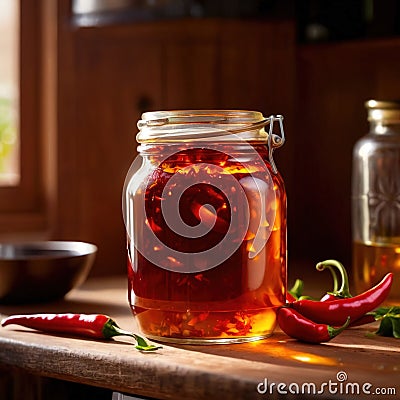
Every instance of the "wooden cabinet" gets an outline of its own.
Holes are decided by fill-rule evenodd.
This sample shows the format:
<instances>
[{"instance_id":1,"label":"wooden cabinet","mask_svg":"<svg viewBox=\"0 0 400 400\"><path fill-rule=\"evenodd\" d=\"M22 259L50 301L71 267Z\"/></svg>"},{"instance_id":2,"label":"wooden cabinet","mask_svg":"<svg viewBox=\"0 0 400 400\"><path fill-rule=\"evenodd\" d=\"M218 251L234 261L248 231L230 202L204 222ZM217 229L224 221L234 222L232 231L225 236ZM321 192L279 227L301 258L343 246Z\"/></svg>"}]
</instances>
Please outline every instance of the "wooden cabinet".
<instances>
[{"instance_id":1,"label":"wooden cabinet","mask_svg":"<svg viewBox=\"0 0 400 400\"><path fill-rule=\"evenodd\" d=\"M371 99L389 100L398 98L400 90L400 39L358 41L313 45L298 47L297 60L296 139L296 150L293 155L296 168L296 178L292 189L294 196L288 201L296 203L294 213L295 219L290 222L290 228L293 239L292 251L297 258L310 260L309 269L318 261L329 258L335 258L344 262L351 269L351 184L352 150L356 141L368 131L367 113L364 106L365 101Z\"/></svg>"},{"instance_id":2,"label":"wooden cabinet","mask_svg":"<svg viewBox=\"0 0 400 400\"><path fill-rule=\"evenodd\" d=\"M54 235L93 242L100 247L93 274L110 274L123 272L125 268L125 234L121 207L124 178L136 154L136 122L144 110L226 108L260 110L267 115L279 113L289 116L285 124L289 130L294 105L295 37L294 23L284 21L255 21L193 19L84 28L74 28L64 24L60 26L59 96L58 161L60 167L59 180L60 201ZM291 170L290 143L284 150L279 164L284 173ZM60 147L65 142L67 147Z\"/></svg>"},{"instance_id":3,"label":"wooden cabinet","mask_svg":"<svg viewBox=\"0 0 400 400\"><path fill-rule=\"evenodd\" d=\"M62 19L58 26L57 187L57 207L53 224L52 237L86 240L98 244L99 252L93 274L111 274L123 272L125 268L125 233L121 210L123 185L126 173L136 154L136 122L145 110L230 108L259 110L266 114L279 113L284 115L288 142L276 153L277 165L284 178L288 194L289 274L293 278L299 276L303 265L313 269L315 263L327 258L337 258L349 266L351 262L351 154L354 143L368 129L363 102L370 98L397 98L399 93L400 39L354 41L301 46L296 43L294 22L272 20L188 19L180 20L126 24L97 27L75 27ZM69 1L62 1L58 15L65 16Z\"/></svg>"}]
</instances>

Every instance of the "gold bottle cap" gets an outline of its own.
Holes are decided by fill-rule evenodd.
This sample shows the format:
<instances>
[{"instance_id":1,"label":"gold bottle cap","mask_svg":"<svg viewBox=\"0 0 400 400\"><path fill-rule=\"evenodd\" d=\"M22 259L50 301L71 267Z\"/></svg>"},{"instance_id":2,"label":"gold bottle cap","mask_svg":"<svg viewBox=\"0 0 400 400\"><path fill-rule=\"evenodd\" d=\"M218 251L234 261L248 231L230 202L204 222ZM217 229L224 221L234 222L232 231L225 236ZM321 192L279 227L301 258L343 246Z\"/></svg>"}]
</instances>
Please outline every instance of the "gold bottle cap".
<instances>
[{"instance_id":1,"label":"gold bottle cap","mask_svg":"<svg viewBox=\"0 0 400 400\"><path fill-rule=\"evenodd\" d=\"M381 121L385 120L396 121L400 121L400 101L386 101L368 100L365 104L368 111L368 121Z\"/></svg>"}]
</instances>

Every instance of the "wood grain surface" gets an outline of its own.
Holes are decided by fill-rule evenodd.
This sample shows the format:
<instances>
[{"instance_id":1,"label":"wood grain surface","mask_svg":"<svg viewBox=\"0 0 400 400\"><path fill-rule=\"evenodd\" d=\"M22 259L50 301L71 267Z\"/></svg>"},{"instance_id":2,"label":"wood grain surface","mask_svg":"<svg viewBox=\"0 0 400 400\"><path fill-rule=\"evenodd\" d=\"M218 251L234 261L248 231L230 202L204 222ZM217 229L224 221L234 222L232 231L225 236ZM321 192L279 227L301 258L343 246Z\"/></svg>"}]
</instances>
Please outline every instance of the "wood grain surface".
<instances>
[{"instance_id":1,"label":"wood grain surface","mask_svg":"<svg viewBox=\"0 0 400 400\"><path fill-rule=\"evenodd\" d=\"M2 367L13 366L34 374L92 386L111 389L121 392L161 399L237 399L282 398L273 383L291 385L292 391L306 383L305 390L309 390L307 384L316 384L316 390L324 390L323 395L305 393L301 398L347 399L396 398L396 396L375 396L362 392L362 384L371 383L370 391L393 388L399 395L400 347L397 339L378 337L367 333L373 332L376 326L349 329L327 344L315 345L304 344L289 338L278 330L268 339L253 343L228 345L189 346L165 345L155 353L143 353L136 351L130 338L119 338L109 341L98 341L41 333L17 326L0 327L0 363ZM124 277L90 280L81 289L71 292L64 301L39 305L11 306L0 306L1 316L24 312L67 312L106 313L116 320L122 328L138 331L126 300L126 283ZM360 395L347 393L345 384L357 384L360 390ZM269 393L264 394L257 391L257 386L267 380ZM345 373L348 377L342 384L342 394L338 373ZM347 391L353 390L354 385L349 385ZM266 384L259 386L262 392ZM291 398L289 392L283 398ZM329 391L329 382L333 385ZM337 393L333 393L336 386Z\"/></svg>"}]
</instances>

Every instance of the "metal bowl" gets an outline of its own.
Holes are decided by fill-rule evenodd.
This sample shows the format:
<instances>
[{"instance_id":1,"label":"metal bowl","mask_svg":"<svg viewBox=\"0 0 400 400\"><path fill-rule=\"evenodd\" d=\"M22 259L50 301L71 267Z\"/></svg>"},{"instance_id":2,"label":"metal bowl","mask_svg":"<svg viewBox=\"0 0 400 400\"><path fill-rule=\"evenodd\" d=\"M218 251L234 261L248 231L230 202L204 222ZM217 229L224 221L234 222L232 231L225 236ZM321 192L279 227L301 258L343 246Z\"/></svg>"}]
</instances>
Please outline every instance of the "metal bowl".
<instances>
[{"instance_id":1,"label":"metal bowl","mask_svg":"<svg viewBox=\"0 0 400 400\"><path fill-rule=\"evenodd\" d=\"M43 242L0 243L0 303L7 304L40 303L59 299L64 297L71 289L80 285L86 280L94 261L98 249L95 245L83 242L63 241L45 241Z\"/></svg>"}]
</instances>

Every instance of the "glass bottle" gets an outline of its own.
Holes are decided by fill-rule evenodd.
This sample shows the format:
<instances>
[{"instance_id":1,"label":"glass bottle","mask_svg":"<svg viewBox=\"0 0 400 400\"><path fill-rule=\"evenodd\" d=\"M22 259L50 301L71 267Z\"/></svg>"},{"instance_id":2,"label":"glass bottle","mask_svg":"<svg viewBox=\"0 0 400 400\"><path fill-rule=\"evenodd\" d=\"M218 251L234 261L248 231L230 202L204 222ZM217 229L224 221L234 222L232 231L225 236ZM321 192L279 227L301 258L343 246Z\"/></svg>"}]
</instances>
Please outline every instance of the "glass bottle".
<instances>
[{"instance_id":1,"label":"glass bottle","mask_svg":"<svg viewBox=\"0 0 400 400\"><path fill-rule=\"evenodd\" d=\"M366 104L370 129L368 134L358 140L353 151L352 204L353 251L353 265L355 280L355 287L357 292L364 291L379 282L382 277L388 272L393 272L395 276L388 302L399 302L400 298L400 102L369 100Z\"/></svg>"},{"instance_id":2,"label":"glass bottle","mask_svg":"<svg viewBox=\"0 0 400 400\"><path fill-rule=\"evenodd\" d=\"M123 204L128 243L128 295L130 304L140 329L147 337L161 341L198 344L240 342L260 339L270 335L276 326L276 309L284 303L286 290L286 196L283 180L277 170L272 156L274 149L284 143L282 116L265 117L259 112L222 110L200 111L161 111L144 113L138 125L140 131L137 136L139 155L133 163L126 179ZM274 132L280 128L280 135Z\"/></svg>"}]
</instances>

